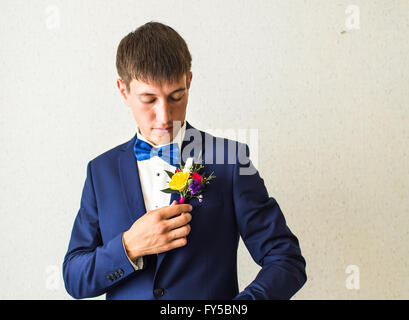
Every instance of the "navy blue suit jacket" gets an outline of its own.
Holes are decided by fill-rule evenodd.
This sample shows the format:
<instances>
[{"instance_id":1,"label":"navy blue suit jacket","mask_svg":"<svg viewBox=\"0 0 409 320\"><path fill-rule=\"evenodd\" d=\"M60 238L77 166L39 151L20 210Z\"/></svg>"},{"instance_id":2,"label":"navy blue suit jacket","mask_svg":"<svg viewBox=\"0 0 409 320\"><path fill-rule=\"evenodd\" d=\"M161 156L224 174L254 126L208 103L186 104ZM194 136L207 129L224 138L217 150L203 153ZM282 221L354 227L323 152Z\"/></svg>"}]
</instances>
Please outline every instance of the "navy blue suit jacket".
<instances>
[{"instance_id":1,"label":"navy blue suit jacket","mask_svg":"<svg viewBox=\"0 0 409 320\"><path fill-rule=\"evenodd\" d=\"M93 297L106 293L107 299L281 299L290 299L306 282L305 261L301 254L297 238L291 232L276 200L268 195L264 182L250 160L248 145L228 139L217 137L196 129L187 122L185 138L182 145L182 165L186 160L185 156L197 156L201 149L204 168L202 169L206 176L213 172L216 178L212 179L203 194L205 200L200 203L196 197L190 201L193 207L190 233L187 238L187 245L163 253L143 256L144 268L135 272L127 257L122 246L122 234L139 218L146 213L133 146L137 137L102 154L89 162L79 210L73 226L70 242L63 263L63 276L66 289L73 298ZM243 291L239 293L237 274L237 251L240 235L255 262L262 267L257 276ZM179 194L171 194L170 204L179 198Z\"/></svg>"}]
</instances>

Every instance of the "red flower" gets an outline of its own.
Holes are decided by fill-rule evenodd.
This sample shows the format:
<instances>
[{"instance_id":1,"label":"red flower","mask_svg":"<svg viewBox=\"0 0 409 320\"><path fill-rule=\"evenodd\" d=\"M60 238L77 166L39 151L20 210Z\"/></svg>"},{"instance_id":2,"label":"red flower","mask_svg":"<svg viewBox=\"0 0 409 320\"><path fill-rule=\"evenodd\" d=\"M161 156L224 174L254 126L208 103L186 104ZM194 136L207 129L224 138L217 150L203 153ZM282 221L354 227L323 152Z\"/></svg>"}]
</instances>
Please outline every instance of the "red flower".
<instances>
[{"instance_id":1,"label":"red flower","mask_svg":"<svg viewBox=\"0 0 409 320\"><path fill-rule=\"evenodd\" d=\"M192 178L198 183L200 183L202 178L196 171L194 174L193 172Z\"/></svg>"},{"instance_id":2,"label":"red flower","mask_svg":"<svg viewBox=\"0 0 409 320\"><path fill-rule=\"evenodd\" d=\"M178 168L177 168L174 173L175 173L182 171Z\"/></svg>"}]
</instances>

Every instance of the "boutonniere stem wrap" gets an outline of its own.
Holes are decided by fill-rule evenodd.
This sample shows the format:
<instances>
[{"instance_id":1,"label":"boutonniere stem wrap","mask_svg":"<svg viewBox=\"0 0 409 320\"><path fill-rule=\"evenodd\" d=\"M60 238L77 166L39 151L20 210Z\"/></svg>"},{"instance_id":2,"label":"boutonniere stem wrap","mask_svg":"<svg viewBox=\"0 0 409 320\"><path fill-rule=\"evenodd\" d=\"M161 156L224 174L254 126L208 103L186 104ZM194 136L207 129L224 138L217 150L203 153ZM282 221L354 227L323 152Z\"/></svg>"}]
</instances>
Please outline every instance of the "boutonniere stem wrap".
<instances>
[{"instance_id":1,"label":"boutonniere stem wrap","mask_svg":"<svg viewBox=\"0 0 409 320\"><path fill-rule=\"evenodd\" d=\"M165 170L170 179L171 179L168 184L168 188L161 190L162 192L169 193L179 193L180 197L179 204L182 204L195 197L199 199L199 203L203 201L203 193L209 183L211 179L215 178L213 172L207 177L203 174L199 173L204 166L198 163L195 163L193 158L188 158L184 166L180 164L178 168L173 172Z\"/></svg>"}]
</instances>

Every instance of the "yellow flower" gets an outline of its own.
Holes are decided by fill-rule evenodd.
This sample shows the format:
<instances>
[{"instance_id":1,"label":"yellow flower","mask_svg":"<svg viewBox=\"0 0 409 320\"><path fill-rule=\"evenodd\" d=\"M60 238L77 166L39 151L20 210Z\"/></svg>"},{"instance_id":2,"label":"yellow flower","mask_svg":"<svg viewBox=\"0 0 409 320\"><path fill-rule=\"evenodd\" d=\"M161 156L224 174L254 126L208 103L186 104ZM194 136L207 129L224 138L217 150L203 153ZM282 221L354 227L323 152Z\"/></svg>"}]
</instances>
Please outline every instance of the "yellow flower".
<instances>
[{"instance_id":1,"label":"yellow flower","mask_svg":"<svg viewBox=\"0 0 409 320\"><path fill-rule=\"evenodd\" d=\"M169 183L169 188L173 190L176 190L181 191L185 189L187 181L189 178L190 173L188 172L178 172L173 175L171 180Z\"/></svg>"}]
</instances>

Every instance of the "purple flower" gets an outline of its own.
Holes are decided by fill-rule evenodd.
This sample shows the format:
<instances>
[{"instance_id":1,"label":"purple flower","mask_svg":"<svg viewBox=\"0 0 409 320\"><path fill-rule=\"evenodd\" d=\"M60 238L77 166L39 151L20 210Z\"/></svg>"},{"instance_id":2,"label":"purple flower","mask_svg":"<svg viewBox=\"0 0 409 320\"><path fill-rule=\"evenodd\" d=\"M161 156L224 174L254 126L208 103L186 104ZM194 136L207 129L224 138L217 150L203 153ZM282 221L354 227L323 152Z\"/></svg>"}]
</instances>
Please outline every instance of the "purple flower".
<instances>
[{"instance_id":1,"label":"purple flower","mask_svg":"<svg viewBox=\"0 0 409 320\"><path fill-rule=\"evenodd\" d=\"M191 190L191 194L193 195L200 190L201 186L201 182L196 180L194 180L192 184L189 185L189 187Z\"/></svg>"}]
</instances>

